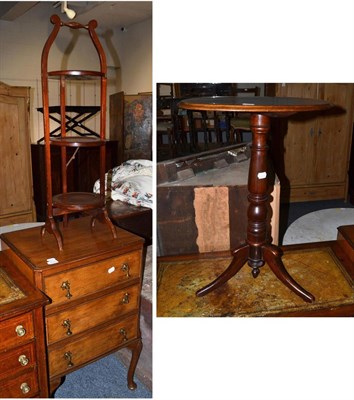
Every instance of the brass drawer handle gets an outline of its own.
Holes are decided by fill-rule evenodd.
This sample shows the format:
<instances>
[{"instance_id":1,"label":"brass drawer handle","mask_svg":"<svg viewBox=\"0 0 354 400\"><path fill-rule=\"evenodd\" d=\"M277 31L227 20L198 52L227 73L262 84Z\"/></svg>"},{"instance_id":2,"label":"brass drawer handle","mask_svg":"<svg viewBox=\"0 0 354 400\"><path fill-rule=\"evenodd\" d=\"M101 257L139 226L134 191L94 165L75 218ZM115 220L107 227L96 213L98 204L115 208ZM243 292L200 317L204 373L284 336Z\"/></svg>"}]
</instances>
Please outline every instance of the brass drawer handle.
<instances>
[{"instance_id":1,"label":"brass drawer handle","mask_svg":"<svg viewBox=\"0 0 354 400\"><path fill-rule=\"evenodd\" d=\"M123 328L121 328L119 332L120 332L120 333L123 337L123 341L127 341L128 339L127 335L127 331Z\"/></svg>"},{"instance_id":2,"label":"brass drawer handle","mask_svg":"<svg viewBox=\"0 0 354 400\"><path fill-rule=\"evenodd\" d=\"M25 394L29 393L31 389L29 385L27 384L29 383L25 383L25 382L20 385L20 389L23 394Z\"/></svg>"},{"instance_id":3,"label":"brass drawer handle","mask_svg":"<svg viewBox=\"0 0 354 400\"><path fill-rule=\"evenodd\" d=\"M68 362L67 367L71 368L71 367L75 366L74 365L72 361L72 354L69 350L69 352L65 352L64 355L65 358Z\"/></svg>"},{"instance_id":4,"label":"brass drawer handle","mask_svg":"<svg viewBox=\"0 0 354 400\"><path fill-rule=\"evenodd\" d=\"M130 297L129 293L125 293L121 301L122 304L128 304L130 300L129 297Z\"/></svg>"},{"instance_id":5,"label":"brass drawer handle","mask_svg":"<svg viewBox=\"0 0 354 400\"><path fill-rule=\"evenodd\" d=\"M26 329L21 325L18 325L15 329L16 332L19 337L23 337L26 333Z\"/></svg>"},{"instance_id":6,"label":"brass drawer handle","mask_svg":"<svg viewBox=\"0 0 354 400\"><path fill-rule=\"evenodd\" d=\"M63 321L62 326L67 329L66 334L68 336L72 335L71 326L71 321L68 319L67 319Z\"/></svg>"},{"instance_id":7,"label":"brass drawer handle","mask_svg":"<svg viewBox=\"0 0 354 400\"><path fill-rule=\"evenodd\" d=\"M122 271L126 273L126 277L129 278L130 276L130 269L128 264L126 263L124 263L121 268L121 272Z\"/></svg>"},{"instance_id":8,"label":"brass drawer handle","mask_svg":"<svg viewBox=\"0 0 354 400\"><path fill-rule=\"evenodd\" d=\"M18 359L19 363L23 366L24 366L28 365L29 361L29 360L26 355L20 355Z\"/></svg>"},{"instance_id":9,"label":"brass drawer handle","mask_svg":"<svg viewBox=\"0 0 354 400\"><path fill-rule=\"evenodd\" d=\"M65 296L69 299L73 296L72 295L70 292L70 282L68 281L66 281L62 283L61 288L62 290L66 290L67 292Z\"/></svg>"}]
</instances>

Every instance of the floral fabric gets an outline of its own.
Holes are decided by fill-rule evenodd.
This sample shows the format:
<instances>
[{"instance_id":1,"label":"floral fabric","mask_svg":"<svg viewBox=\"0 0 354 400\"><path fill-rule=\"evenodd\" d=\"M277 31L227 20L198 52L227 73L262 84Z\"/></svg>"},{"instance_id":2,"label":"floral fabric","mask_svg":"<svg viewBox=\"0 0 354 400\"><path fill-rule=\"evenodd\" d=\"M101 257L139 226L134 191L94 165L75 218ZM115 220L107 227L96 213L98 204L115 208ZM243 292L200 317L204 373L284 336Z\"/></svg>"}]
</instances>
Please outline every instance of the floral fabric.
<instances>
[{"instance_id":1,"label":"floral fabric","mask_svg":"<svg viewBox=\"0 0 354 400\"><path fill-rule=\"evenodd\" d=\"M152 186L152 161L148 160L129 160L122 163L121 165L114 168L105 175L105 180L106 184L105 191L107 197L137 206L140 206L152 208L153 203ZM100 189L100 183L98 179L94 185L93 192L99 193Z\"/></svg>"}]
</instances>

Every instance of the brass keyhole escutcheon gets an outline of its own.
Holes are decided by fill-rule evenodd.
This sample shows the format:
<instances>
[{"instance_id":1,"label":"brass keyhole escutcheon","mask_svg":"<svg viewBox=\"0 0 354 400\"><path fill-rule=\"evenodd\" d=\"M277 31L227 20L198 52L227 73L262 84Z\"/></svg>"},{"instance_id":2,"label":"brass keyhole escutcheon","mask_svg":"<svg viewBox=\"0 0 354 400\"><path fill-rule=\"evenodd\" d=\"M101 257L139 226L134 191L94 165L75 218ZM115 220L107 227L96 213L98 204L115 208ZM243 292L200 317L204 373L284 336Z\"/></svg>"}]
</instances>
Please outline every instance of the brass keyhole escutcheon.
<instances>
[{"instance_id":1,"label":"brass keyhole escutcheon","mask_svg":"<svg viewBox=\"0 0 354 400\"><path fill-rule=\"evenodd\" d=\"M26 355L20 355L18 359L19 363L23 366L24 366L28 365L29 361L29 360Z\"/></svg>"},{"instance_id":2,"label":"brass keyhole escutcheon","mask_svg":"<svg viewBox=\"0 0 354 400\"><path fill-rule=\"evenodd\" d=\"M120 332L120 333L123 337L123 341L127 341L128 339L126 330L123 328L121 328L119 332Z\"/></svg>"},{"instance_id":3,"label":"brass keyhole escutcheon","mask_svg":"<svg viewBox=\"0 0 354 400\"><path fill-rule=\"evenodd\" d=\"M72 295L70 292L70 282L68 281L66 281L61 284L61 288L62 290L66 290L67 292L65 296L69 299L73 296Z\"/></svg>"},{"instance_id":4,"label":"brass keyhole escutcheon","mask_svg":"<svg viewBox=\"0 0 354 400\"><path fill-rule=\"evenodd\" d=\"M71 368L71 367L75 366L74 365L72 361L72 354L69 350L68 352L65 352L64 355L65 358L68 362L67 367Z\"/></svg>"},{"instance_id":5,"label":"brass keyhole escutcheon","mask_svg":"<svg viewBox=\"0 0 354 400\"><path fill-rule=\"evenodd\" d=\"M125 293L122 299L121 303L124 304L128 304L129 302L129 297L130 297L129 293Z\"/></svg>"},{"instance_id":6,"label":"brass keyhole escutcheon","mask_svg":"<svg viewBox=\"0 0 354 400\"><path fill-rule=\"evenodd\" d=\"M121 268L122 271L125 272L127 278L131 277L130 276L130 269L128 264L126 263L124 263Z\"/></svg>"},{"instance_id":7,"label":"brass keyhole escutcheon","mask_svg":"<svg viewBox=\"0 0 354 400\"><path fill-rule=\"evenodd\" d=\"M66 334L68 336L72 335L71 326L71 321L68 319L67 319L63 321L62 326L67 329Z\"/></svg>"},{"instance_id":8,"label":"brass keyhole escutcheon","mask_svg":"<svg viewBox=\"0 0 354 400\"><path fill-rule=\"evenodd\" d=\"M15 330L17 334L19 337L23 337L26 333L26 332L25 328L21 325L17 325L19 326L16 326Z\"/></svg>"},{"instance_id":9,"label":"brass keyhole escutcheon","mask_svg":"<svg viewBox=\"0 0 354 400\"><path fill-rule=\"evenodd\" d=\"M29 385L27 384L29 383L23 383L20 385L20 389L23 394L25 394L29 393L31 389Z\"/></svg>"}]
</instances>

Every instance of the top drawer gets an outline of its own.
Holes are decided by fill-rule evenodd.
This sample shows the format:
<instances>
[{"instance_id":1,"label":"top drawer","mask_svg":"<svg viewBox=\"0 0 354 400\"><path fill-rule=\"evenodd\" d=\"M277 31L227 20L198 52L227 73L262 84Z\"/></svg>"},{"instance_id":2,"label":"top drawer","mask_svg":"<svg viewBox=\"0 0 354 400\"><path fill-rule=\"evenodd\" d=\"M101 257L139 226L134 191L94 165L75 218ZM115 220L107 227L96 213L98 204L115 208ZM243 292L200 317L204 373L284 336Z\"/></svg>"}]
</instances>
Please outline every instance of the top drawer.
<instances>
[{"instance_id":1,"label":"top drawer","mask_svg":"<svg viewBox=\"0 0 354 400\"><path fill-rule=\"evenodd\" d=\"M139 278L141 273L141 251L136 251L95 263L72 269L61 273L46 277L44 281L44 289L46 294L51 298L52 302L48 307L49 308L54 305L58 305L69 301L106 288L119 283L131 282L134 278Z\"/></svg>"},{"instance_id":2,"label":"top drawer","mask_svg":"<svg viewBox=\"0 0 354 400\"><path fill-rule=\"evenodd\" d=\"M11 348L17 346L29 341L34 337L32 313L30 312L19 316L15 317L11 319L3 321L0 325L0 351Z\"/></svg>"}]
</instances>

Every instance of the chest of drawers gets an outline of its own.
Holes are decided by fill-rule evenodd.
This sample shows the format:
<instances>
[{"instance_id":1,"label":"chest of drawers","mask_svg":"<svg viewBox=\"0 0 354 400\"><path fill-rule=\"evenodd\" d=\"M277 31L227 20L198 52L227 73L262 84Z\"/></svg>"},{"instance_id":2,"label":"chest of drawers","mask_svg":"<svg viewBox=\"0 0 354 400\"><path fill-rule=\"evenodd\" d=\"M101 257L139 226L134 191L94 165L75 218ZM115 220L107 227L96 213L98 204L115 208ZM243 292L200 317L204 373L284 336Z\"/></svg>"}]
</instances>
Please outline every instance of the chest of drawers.
<instances>
[{"instance_id":1,"label":"chest of drawers","mask_svg":"<svg viewBox=\"0 0 354 400\"><path fill-rule=\"evenodd\" d=\"M0 398L48 397L48 383L44 331L43 308L49 300L21 274L16 269L12 262L0 251L0 374Z\"/></svg>"},{"instance_id":2,"label":"chest of drawers","mask_svg":"<svg viewBox=\"0 0 354 400\"><path fill-rule=\"evenodd\" d=\"M91 231L89 218L81 218L70 221L67 228L60 227L63 234L64 246L63 251L59 251L53 235L45 234L42 238L38 228L14 232L2 235L8 256L27 277L50 298L50 303L45 308L46 340L51 394L59 386L62 379L66 374L121 348L127 347L133 352L128 373L128 386L133 390L136 386L133 379L136 366L142 347L139 323L140 296L142 279L142 265L143 239L121 229L117 229L117 239L113 238L107 226L97 223Z\"/></svg>"}]
</instances>

